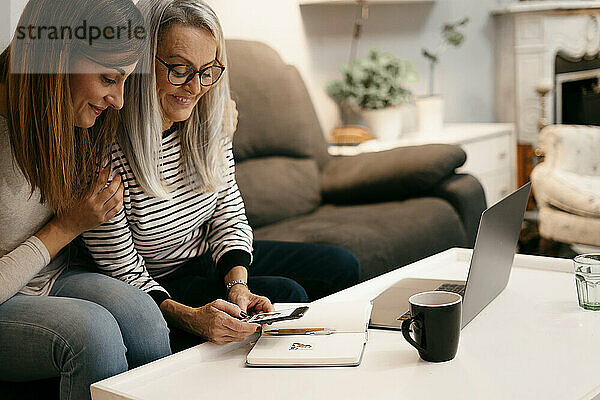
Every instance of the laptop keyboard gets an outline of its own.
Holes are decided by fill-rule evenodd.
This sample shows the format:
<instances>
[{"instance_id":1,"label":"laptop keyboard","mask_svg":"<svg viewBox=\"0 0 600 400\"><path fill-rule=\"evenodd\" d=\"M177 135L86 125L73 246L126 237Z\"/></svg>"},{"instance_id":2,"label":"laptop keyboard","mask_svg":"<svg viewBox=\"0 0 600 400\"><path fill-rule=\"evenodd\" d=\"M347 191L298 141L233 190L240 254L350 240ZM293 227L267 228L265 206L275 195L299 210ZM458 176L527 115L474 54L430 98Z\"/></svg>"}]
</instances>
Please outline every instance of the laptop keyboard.
<instances>
[{"instance_id":1,"label":"laptop keyboard","mask_svg":"<svg viewBox=\"0 0 600 400\"><path fill-rule=\"evenodd\" d=\"M464 296L466 285L464 284L458 284L444 283L437 288L436 291L443 291L452 292L461 295L463 298ZM403 321L409 319L411 316L410 311L408 311L398 318L399 321Z\"/></svg>"},{"instance_id":2,"label":"laptop keyboard","mask_svg":"<svg viewBox=\"0 0 600 400\"><path fill-rule=\"evenodd\" d=\"M464 284L456 284L446 283L435 289L438 291L443 291L452 292L461 295L461 297L464 296L466 285Z\"/></svg>"}]
</instances>

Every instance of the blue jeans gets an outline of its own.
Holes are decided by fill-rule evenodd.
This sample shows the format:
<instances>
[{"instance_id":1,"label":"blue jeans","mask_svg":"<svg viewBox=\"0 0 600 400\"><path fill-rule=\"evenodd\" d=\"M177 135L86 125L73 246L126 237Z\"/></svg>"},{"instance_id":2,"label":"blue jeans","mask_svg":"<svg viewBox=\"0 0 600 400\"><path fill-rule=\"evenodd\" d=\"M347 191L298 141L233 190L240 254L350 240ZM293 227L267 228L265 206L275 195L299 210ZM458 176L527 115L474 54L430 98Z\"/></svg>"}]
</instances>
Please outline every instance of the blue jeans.
<instances>
[{"instance_id":1,"label":"blue jeans","mask_svg":"<svg viewBox=\"0 0 600 400\"><path fill-rule=\"evenodd\" d=\"M53 287L49 296L32 296L17 294L0 305L0 381L26 381L60 377L60 399L90 399L90 384L170 354L169 331L160 311L149 295L125 283L101 274L71 267L61 274Z\"/></svg>"},{"instance_id":2,"label":"blue jeans","mask_svg":"<svg viewBox=\"0 0 600 400\"><path fill-rule=\"evenodd\" d=\"M320 244L270 241L255 241L254 246L254 260L249 271L248 286L252 292L267 297L273 302L306 302L315 300L354 285L358 283L360 270L358 259L349 251L339 247ZM223 281L218 277L215 265L208 253L200 257L191 259L176 271L164 277L156 279L171 295L174 300L193 307L202 306L218 298L225 298L225 289Z\"/></svg>"}]
</instances>

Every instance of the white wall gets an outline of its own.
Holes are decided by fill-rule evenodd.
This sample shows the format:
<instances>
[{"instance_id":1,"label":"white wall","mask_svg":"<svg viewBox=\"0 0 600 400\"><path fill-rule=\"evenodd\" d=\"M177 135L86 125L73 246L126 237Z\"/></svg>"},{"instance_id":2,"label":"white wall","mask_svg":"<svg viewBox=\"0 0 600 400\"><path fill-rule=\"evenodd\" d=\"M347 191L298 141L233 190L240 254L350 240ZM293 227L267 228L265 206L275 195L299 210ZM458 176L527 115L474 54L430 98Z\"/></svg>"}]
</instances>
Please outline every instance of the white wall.
<instances>
[{"instance_id":1,"label":"white wall","mask_svg":"<svg viewBox=\"0 0 600 400\"><path fill-rule=\"evenodd\" d=\"M445 22L455 21L467 15L472 19L466 30L466 40L461 48L448 50L442 57L436 73L436 89L446 98L446 122L470 121L477 122L493 122L493 75L493 19L490 15L490 10L505 0L438 0L432 3L371 5L369 18L365 26L358 50L358 56L364 56L370 47L374 47L393 52L400 57L412 60L420 77L419 82L411 86L415 94L426 94L429 66L420 53L422 47L435 48L440 40L440 27ZM207 0L220 17L226 36L231 38L261 40L275 48L287 62L297 66L306 82L322 126L326 134L340 122L336 104L324 93L323 86L329 80L338 78L338 65L349 58L352 29L357 9L354 5L334 6L298 6L297 0ZM4 3L0 8L6 8L7 1L11 4L11 31L14 30L18 17L27 0L0 0ZM0 28L0 43L7 44L11 35L5 28ZM6 14L0 9L0 16Z\"/></svg>"},{"instance_id":2,"label":"white wall","mask_svg":"<svg viewBox=\"0 0 600 400\"><path fill-rule=\"evenodd\" d=\"M371 5L369 18L365 26L358 50L358 56L364 56L370 47L374 47L393 52L400 57L412 60L419 75L419 82L411 86L415 94L426 94L428 78L428 64L421 54L421 47L435 48L441 39L440 30L443 23L457 20L467 15L472 19L466 30L466 40L461 48L448 50L442 57L436 73L436 91L444 95L446 102L446 122L470 121L475 122L494 122L493 65L493 19L489 12L500 3L496 0L438 0L433 3ZM356 6L323 5L298 6L296 0L207 0L220 17L226 36L233 38L244 38L264 41L279 51L284 60L298 67L309 89L324 131L329 132L339 121L339 116L335 105L324 92L323 87L328 80L338 78L339 64L348 60L354 19L357 12Z\"/></svg>"},{"instance_id":3,"label":"white wall","mask_svg":"<svg viewBox=\"0 0 600 400\"><path fill-rule=\"evenodd\" d=\"M8 44L16 27L19 17L28 0L0 0L0 49L3 50Z\"/></svg>"}]
</instances>

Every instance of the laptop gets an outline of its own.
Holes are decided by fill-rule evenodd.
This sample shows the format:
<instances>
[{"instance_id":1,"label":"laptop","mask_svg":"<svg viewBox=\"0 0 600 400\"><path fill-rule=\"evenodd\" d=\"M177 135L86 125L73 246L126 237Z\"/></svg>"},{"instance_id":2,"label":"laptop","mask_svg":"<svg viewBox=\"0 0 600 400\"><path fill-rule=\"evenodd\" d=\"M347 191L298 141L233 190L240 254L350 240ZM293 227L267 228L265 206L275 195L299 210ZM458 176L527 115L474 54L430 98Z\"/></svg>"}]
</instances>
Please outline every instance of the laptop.
<instances>
[{"instance_id":1,"label":"laptop","mask_svg":"<svg viewBox=\"0 0 600 400\"><path fill-rule=\"evenodd\" d=\"M375 328L401 330L402 321L410 317L408 298L415 293L434 290L442 290L458 293L463 296L461 329L465 326L499 294L503 291L508 282L524 214L531 187L531 181L484 211L481 217L468 275L466 282L428 279L403 279L386 290L373 300L373 308L369 328Z\"/></svg>"}]
</instances>

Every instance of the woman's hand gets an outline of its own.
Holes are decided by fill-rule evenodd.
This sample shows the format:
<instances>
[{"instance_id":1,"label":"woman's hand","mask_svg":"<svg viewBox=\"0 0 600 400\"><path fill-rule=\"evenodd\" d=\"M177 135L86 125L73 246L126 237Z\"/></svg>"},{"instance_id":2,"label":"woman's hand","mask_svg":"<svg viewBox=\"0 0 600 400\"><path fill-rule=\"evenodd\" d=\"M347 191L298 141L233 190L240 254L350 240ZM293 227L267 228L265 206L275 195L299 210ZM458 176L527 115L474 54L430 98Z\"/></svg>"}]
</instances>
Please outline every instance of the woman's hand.
<instances>
[{"instance_id":1,"label":"woman's hand","mask_svg":"<svg viewBox=\"0 0 600 400\"><path fill-rule=\"evenodd\" d=\"M51 258L55 257L57 253L81 233L94 228L114 217L121 210L123 203L123 185L118 174L106 188L106 183L110 174L110 168L106 168L101 173L94 184L90 193L84 200L73 205L70 209L56 216L34 235L45 245Z\"/></svg>"},{"instance_id":2,"label":"woman's hand","mask_svg":"<svg viewBox=\"0 0 600 400\"><path fill-rule=\"evenodd\" d=\"M238 284L232 287L228 294L228 300L238 306L242 310L252 315L260 313L271 312L276 311L268 298L251 293L245 285Z\"/></svg>"},{"instance_id":3,"label":"woman's hand","mask_svg":"<svg viewBox=\"0 0 600 400\"><path fill-rule=\"evenodd\" d=\"M200 335L212 342L218 344L223 344L231 342L239 342L259 329L261 325L240 320L236 318L241 318L241 311L238 306L221 299L218 299L202 307L193 308L186 319L186 324L189 331Z\"/></svg>"},{"instance_id":4,"label":"woman's hand","mask_svg":"<svg viewBox=\"0 0 600 400\"><path fill-rule=\"evenodd\" d=\"M56 217L55 222L64 230L72 233L76 236L86 231L94 228L106 222L115 216L121 209L123 205L123 187L120 175L116 175L110 184L106 186L111 170L109 166L100 173L87 197L80 202L73 205L70 209Z\"/></svg>"}]
</instances>

